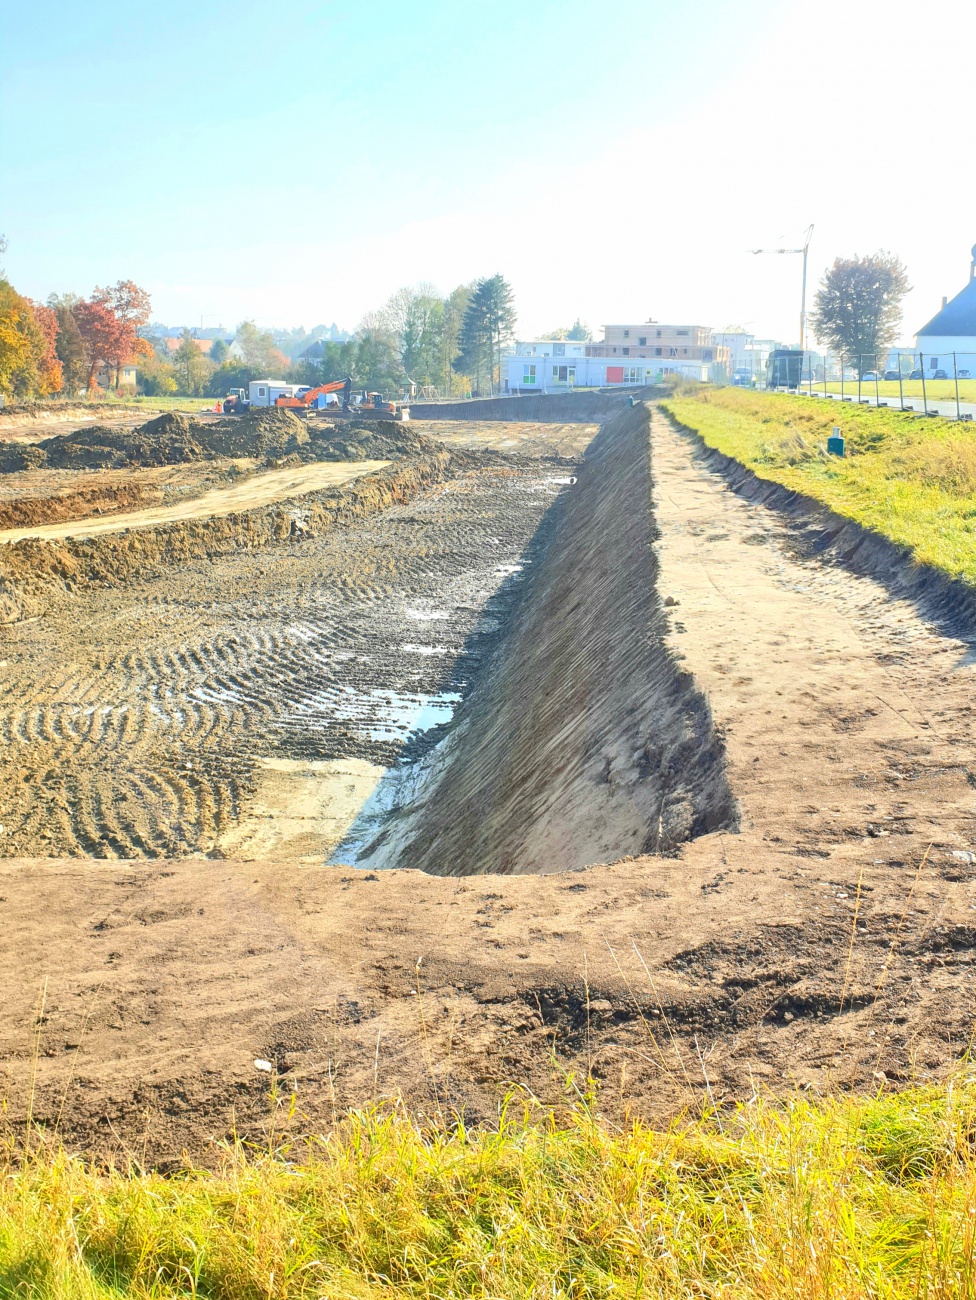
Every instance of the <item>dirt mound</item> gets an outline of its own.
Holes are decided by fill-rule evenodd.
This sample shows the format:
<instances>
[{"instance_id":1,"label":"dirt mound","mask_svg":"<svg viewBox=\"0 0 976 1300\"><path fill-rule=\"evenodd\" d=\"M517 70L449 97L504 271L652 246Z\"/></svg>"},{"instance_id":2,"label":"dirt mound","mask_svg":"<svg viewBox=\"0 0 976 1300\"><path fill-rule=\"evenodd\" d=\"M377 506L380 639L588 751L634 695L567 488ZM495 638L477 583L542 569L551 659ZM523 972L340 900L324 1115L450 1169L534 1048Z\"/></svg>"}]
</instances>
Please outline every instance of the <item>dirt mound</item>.
<instances>
[{"instance_id":1,"label":"dirt mound","mask_svg":"<svg viewBox=\"0 0 976 1300\"><path fill-rule=\"evenodd\" d=\"M151 467L225 458L246 458L276 463L293 456L302 461L331 460L401 459L440 450L439 444L400 425L360 423L309 425L288 410L267 409L205 423L178 413L165 413L134 429L95 425L44 440L34 445L0 447L0 474L41 468L78 469Z\"/></svg>"}]
</instances>

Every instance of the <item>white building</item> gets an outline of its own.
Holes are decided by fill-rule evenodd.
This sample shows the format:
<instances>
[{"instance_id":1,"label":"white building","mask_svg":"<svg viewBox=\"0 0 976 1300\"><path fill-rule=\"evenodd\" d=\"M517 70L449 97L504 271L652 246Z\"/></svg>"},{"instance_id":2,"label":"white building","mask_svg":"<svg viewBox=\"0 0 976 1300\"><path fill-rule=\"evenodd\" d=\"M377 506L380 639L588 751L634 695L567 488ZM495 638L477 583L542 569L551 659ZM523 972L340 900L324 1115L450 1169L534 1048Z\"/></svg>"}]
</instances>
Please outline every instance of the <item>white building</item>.
<instances>
[{"instance_id":1,"label":"white building","mask_svg":"<svg viewBox=\"0 0 976 1300\"><path fill-rule=\"evenodd\" d=\"M249 385L249 399L252 406L273 406L279 396L294 397L301 391L307 390L308 384L291 384L283 380L267 378L251 381Z\"/></svg>"},{"instance_id":2,"label":"white building","mask_svg":"<svg viewBox=\"0 0 976 1300\"><path fill-rule=\"evenodd\" d=\"M972 250L972 257L969 282L950 302L944 297L942 308L916 335L916 351L922 354L926 372L944 370L951 378L954 367L976 373L976 245Z\"/></svg>"},{"instance_id":3,"label":"white building","mask_svg":"<svg viewBox=\"0 0 976 1300\"><path fill-rule=\"evenodd\" d=\"M503 360L503 387L506 392L558 392L575 388L630 387L656 384L666 374L675 373L697 380L709 380L711 364L700 359L664 359L637 357L612 357L587 355L596 345L567 340L530 340L517 342L513 354Z\"/></svg>"}]
</instances>

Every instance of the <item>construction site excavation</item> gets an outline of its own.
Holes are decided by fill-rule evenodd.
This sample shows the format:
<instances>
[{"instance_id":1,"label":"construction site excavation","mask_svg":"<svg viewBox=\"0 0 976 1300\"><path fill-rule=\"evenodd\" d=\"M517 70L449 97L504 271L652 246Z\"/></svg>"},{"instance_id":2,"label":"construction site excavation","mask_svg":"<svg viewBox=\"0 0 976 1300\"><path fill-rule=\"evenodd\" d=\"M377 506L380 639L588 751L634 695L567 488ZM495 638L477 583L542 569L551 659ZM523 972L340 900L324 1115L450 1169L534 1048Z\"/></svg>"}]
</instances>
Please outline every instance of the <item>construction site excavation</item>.
<instances>
[{"instance_id":1,"label":"construction site excavation","mask_svg":"<svg viewBox=\"0 0 976 1300\"><path fill-rule=\"evenodd\" d=\"M709 1095L718 1104L756 1091L880 1086L945 1073L969 1044L976 964L972 620L963 605L918 583L918 572L829 514L714 454L647 397L582 394L445 407L442 417L376 421L278 409L68 425L0 425L0 956L0 1087L7 1125L50 1124L88 1152L141 1151L161 1168L230 1134L259 1135L268 1124L267 1069L293 1095L304 1126L371 1095L487 1118L513 1083L555 1101L575 1068L598 1080L606 1113L669 1116ZM42 1029L36 1031L37 976L44 979Z\"/></svg>"}]
</instances>

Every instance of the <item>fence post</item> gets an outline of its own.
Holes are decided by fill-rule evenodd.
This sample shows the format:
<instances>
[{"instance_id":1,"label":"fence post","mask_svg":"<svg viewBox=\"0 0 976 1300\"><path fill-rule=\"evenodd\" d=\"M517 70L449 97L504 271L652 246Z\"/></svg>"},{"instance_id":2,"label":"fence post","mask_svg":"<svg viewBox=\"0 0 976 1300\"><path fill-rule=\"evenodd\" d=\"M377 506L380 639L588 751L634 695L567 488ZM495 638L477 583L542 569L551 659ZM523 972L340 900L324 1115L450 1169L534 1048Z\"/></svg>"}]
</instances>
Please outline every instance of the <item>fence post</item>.
<instances>
[{"instance_id":1,"label":"fence post","mask_svg":"<svg viewBox=\"0 0 976 1300\"><path fill-rule=\"evenodd\" d=\"M880 405L879 379L878 374L877 355L875 358L875 377L876 399L876 408Z\"/></svg>"},{"instance_id":2,"label":"fence post","mask_svg":"<svg viewBox=\"0 0 976 1300\"><path fill-rule=\"evenodd\" d=\"M959 393L958 370L955 350L953 354L954 380L955 386L955 397L957 412L957 421L961 420L961 413Z\"/></svg>"},{"instance_id":3,"label":"fence post","mask_svg":"<svg viewBox=\"0 0 976 1300\"><path fill-rule=\"evenodd\" d=\"M928 414L926 381L925 379L924 356L920 351L919 355L921 376L923 391L923 410L926 415Z\"/></svg>"},{"instance_id":4,"label":"fence post","mask_svg":"<svg viewBox=\"0 0 976 1300\"><path fill-rule=\"evenodd\" d=\"M858 403L860 405L862 388L862 368L863 354L857 354L858 385L857 390L857 395Z\"/></svg>"},{"instance_id":5,"label":"fence post","mask_svg":"<svg viewBox=\"0 0 976 1300\"><path fill-rule=\"evenodd\" d=\"M842 352L840 356L841 376L841 397L843 402L845 395L845 358Z\"/></svg>"},{"instance_id":6,"label":"fence post","mask_svg":"<svg viewBox=\"0 0 976 1300\"><path fill-rule=\"evenodd\" d=\"M899 352L898 359L899 393L900 397L900 408L903 413L905 411L903 385L903 375L902 356Z\"/></svg>"},{"instance_id":7,"label":"fence post","mask_svg":"<svg viewBox=\"0 0 976 1300\"><path fill-rule=\"evenodd\" d=\"M827 374L827 354L824 354L823 363L823 372L824 396L826 399L828 395Z\"/></svg>"}]
</instances>

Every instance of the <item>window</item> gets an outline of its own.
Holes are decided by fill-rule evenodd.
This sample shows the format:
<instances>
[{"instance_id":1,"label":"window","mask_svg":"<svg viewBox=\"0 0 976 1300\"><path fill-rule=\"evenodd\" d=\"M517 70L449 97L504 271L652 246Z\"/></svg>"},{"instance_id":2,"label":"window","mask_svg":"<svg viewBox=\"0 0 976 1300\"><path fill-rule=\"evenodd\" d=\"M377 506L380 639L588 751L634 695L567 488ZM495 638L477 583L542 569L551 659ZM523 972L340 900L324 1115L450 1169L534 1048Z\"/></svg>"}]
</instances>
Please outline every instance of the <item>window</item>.
<instances>
[{"instance_id":1,"label":"window","mask_svg":"<svg viewBox=\"0 0 976 1300\"><path fill-rule=\"evenodd\" d=\"M709 348L705 348L702 353L702 357L703 361L711 362L713 359L713 350Z\"/></svg>"},{"instance_id":2,"label":"window","mask_svg":"<svg viewBox=\"0 0 976 1300\"><path fill-rule=\"evenodd\" d=\"M623 337L625 338L629 338L630 336L630 332L628 329L624 329L623 332Z\"/></svg>"},{"instance_id":3,"label":"window","mask_svg":"<svg viewBox=\"0 0 976 1300\"><path fill-rule=\"evenodd\" d=\"M553 381L563 383L567 382L570 368L565 365L552 366L552 375Z\"/></svg>"},{"instance_id":4,"label":"window","mask_svg":"<svg viewBox=\"0 0 976 1300\"><path fill-rule=\"evenodd\" d=\"M655 347L654 352L655 356L659 357L663 355L663 347Z\"/></svg>"},{"instance_id":5,"label":"window","mask_svg":"<svg viewBox=\"0 0 976 1300\"><path fill-rule=\"evenodd\" d=\"M676 329L676 335L680 337L683 336L688 336L690 331L687 329Z\"/></svg>"},{"instance_id":6,"label":"window","mask_svg":"<svg viewBox=\"0 0 976 1300\"><path fill-rule=\"evenodd\" d=\"M629 346L622 348L622 355L626 356L630 356L630 350Z\"/></svg>"},{"instance_id":7,"label":"window","mask_svg":"<svg viewBox=\"0 0 976 1300\"><path fill-rule=\"evenodd\" d=\"M554 343L552 351L553 356L565 356L566 352L565 343Z\"/></svg>"},{"instance_id":8,"label":"window","mask_svg":"<svg viewBox=\"0 0 976 1300\"><path fill-rule=\"evenodd\" d=\"M937 357L931 357L930 360L930 368L934 370L938 367L939 362Z\"/></svg>"},{"instance_id":9,"label":"window","mask_svg":"<svg viewBox=\"0 0 976 1300\"><path fill-rule=\"evenodd\" d=\"M669 347L669 357L677 357L678 353L676 347Z\"/></svg>"},{"instance_id":10,"label":"window","mask_svg":"<svg viewBox=\"0 0 976 1300\"><path fill-rule=\"evenodd\" d=\"M638 337L638 344L640 347L644 347L647 345L647 341L646 337Z\"/></svg>"},{"instance_id":11,"label":"window","mask_svg":"<svg viewBox=\"0 0 976 1300\"><path fill-rule=\"evenodd\" d=\"M263 397L266 396L266 389L263 387L259 387L258 392L259 396Z\"/></svg>"},{"instance_id":12,"label":"window","mask_svg":"<svg viewBox=\"0 0 976 1300\"><path fill-rule=\"evenodd\" d=\"M662 338L662 331L661 329L657 329L654 335L658 338Z\"/></svg>"},{"instance_id":13,"label":"window","mask_svg":"<svg viewBox=\"0 0 976 1300\"><path fill-rule=\"evenodd\" d=\"M536 366L533 364L525 364L523 367L523 374L522 383L528 385L534 385L536 382Z\"/></svg>"},{"instance_id":14,"label":"window","mask_svg":"<svg viewBox=\"0 0 976 1300\"><path fill-rule=\"evenodd\" d=\"M623 375L623 382L626 384L643 384L643 368L639 367L624 368Z\"/></svg>"}]
</instances>

